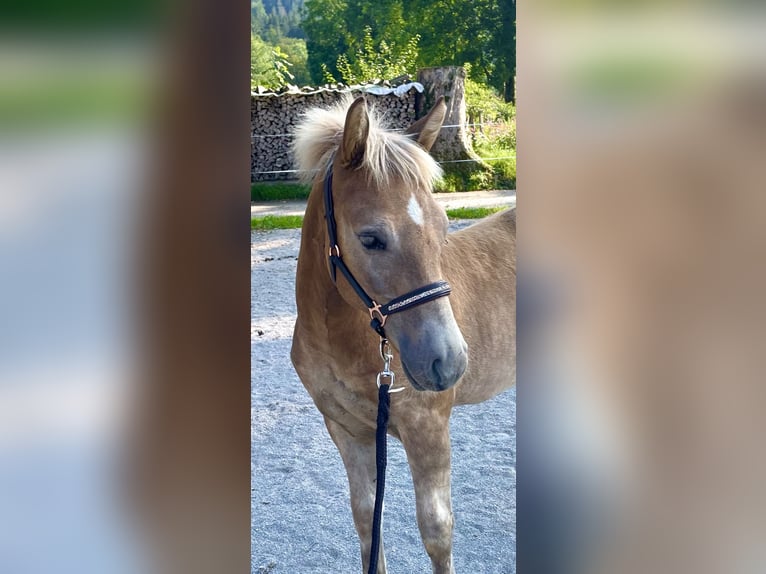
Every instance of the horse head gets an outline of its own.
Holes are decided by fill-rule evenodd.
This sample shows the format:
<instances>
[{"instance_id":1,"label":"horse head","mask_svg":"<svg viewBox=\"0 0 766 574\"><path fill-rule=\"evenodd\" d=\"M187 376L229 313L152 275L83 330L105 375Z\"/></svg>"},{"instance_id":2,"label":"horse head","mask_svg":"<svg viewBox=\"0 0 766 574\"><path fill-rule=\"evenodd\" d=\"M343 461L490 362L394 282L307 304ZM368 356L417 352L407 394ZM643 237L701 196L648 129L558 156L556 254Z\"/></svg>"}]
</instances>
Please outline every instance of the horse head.
<instances>
[{"instance_id":1,"label":"horse head","mask_svg":"<svg viewBox=\"0 0 766 574\"><path fill-rule=\"evenodd\" d=\"M384 302L442 279L441 252L447 241L448 220L445 212L431 196L433 180L441 174L440 167L427 153L438 136L447 108L442 97L427 115L415 123L403 134L380 129L376 115L368 109L364 99L359 97L348 109L339 146L333 162L332 190L339 247L343 260L359 282L375 301ZM386 334L399 353L404 370L412 385L418 390L441 391L449 388L459 381L467 366L467 345L455 319L448 297L442 297L388 316L385 323ZM337 279L338 290L349 305L360 308L360 299L348 282Z\"/></svg>"}]
</instances>

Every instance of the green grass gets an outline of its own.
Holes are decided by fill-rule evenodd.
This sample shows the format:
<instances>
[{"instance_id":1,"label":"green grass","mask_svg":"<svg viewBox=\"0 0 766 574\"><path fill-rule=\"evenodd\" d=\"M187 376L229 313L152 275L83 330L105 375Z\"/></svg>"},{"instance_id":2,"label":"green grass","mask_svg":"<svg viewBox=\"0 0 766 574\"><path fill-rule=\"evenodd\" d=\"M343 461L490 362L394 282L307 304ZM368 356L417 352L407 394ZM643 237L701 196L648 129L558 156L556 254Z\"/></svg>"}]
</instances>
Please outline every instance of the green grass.
<instances>
[{"instance_id":1,"label":"green grass","mask_svg":"<svg viewBox=\"0 0 766 574\"><path fill-rule=\"evenodd\" d=\"M303 217L298 215L269 215L251 219L251 230L255 230L296 229L302 227ZM447 214L450 219L480 219L505 209L505 207L480 207L476 208L464 208L448 209Z\"/></svg>"},{"instance_id":2,"label":"green grass","mask_svg":"<svg viewBox=\"0 0 766 574\"><path fill-rule=\"evenodd\" d=\"M491 167L493 172L491 179L491 189L515 189L516 185L516 150L502 141L487 141L489 142L478 143L473 147L480 157L484 158ZM491 159L493 158L508 158L506 159Z\"/></svg>"},{"instance_id":3,"label":"green grass","mask_svg":"<svg viewBox=\"0 0 766 574\"><path fill-rule=\"evenodd\" d=\"M257 218L251 218L251 230L258 230L291 229L299 228L302 226L303 216L295 215L268 215Z\"/></svg>"},{"instance_id":4,"label":"green grass","mask_svg":"<svg viewBox=\"0 0 766 574\"><path fill-rule=\"evenodd\" d=\"M448 218L453 219L480 219L506 209L505 207L468 207L466 208L462 208L448 209L447 212Z\"/></svg>"},{"instance_id":5,"label":"green grass","mask_svg":"<svg viewBox=\"0 0 766 574\"><path fill-rule=\"evenodd\" d=\"M511 189L516 189L516 159L514 157L509 159L486 161L490 168L484 168L472 163L443 164L444 173L443 178L434 185L434 192L445 193L486 190ZM504 157L508 154L504 153L500 155L491 157ZM482 154L486 157L490 155Z\"/></svg>"},{"instance_id":6,"label":"green grass","mask_svg":"<svg viewBox=\"0 0 766 574\"><path fill-rule=\"evenodd\" d=\"M251 184L251 201L301 200L308 199L311 186L297 183L273 182L259 182Z\"/></svg>"}]
</instances>

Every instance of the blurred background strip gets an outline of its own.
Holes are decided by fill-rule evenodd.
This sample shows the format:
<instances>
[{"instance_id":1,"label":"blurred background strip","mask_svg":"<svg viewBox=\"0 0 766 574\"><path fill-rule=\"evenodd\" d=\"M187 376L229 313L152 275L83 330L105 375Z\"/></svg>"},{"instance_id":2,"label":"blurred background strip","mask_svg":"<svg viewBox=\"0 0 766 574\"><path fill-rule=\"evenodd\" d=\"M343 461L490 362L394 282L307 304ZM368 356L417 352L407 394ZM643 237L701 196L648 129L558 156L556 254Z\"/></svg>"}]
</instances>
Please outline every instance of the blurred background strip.
<instances>
[{"instance_id":1,"label":"blurred background strip","mask_svg":"<svg viewBox=\"0 0 766 574\"><path fill-rule=\"evenodd\" d=\"M0 16L0 387L0 572L245 572L249 570L249 269L248 4L241 2L4 2Z\"/></svg>"},{"instance_id":2,"label":"blurred background strip","mask_svg":"<svg viewBox=\"0 0 766 574\"><path fill-rule=\"evenodd\" d=\"M766 216L766 13L761 4L736 2L545 2L521 4L519 13L518 114L519 303L518 462L518 563L520 572L632 573L637 572L753 573L765 571L766 500L761 489L766 475L763 367Z\"/></svg>"}]
</instances>

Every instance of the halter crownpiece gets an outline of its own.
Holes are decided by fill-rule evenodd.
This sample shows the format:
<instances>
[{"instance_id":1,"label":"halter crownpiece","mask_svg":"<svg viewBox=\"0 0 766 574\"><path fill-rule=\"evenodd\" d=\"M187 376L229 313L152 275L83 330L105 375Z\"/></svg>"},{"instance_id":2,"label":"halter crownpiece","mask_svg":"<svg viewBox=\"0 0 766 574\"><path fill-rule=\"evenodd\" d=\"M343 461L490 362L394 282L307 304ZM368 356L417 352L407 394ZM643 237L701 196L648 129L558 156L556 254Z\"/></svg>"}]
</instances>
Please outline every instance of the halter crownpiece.
<instances>
[{"instance_id":1,"label":"halter crownpiece","mask_svg":"<svg viewBox=\"0 0 766 574\"><path fill-rule=\"evenodd\" d=\"M382 338L386 338L384 327L387 317L392 314L400 312L450 294L451 288L447 282L442 280L420 287L393 299L387 303L382 305L373 300L356 279L343 261L337 241L337 228L334 213L334 208L332 192L333 162L332 157L329 163L324 181L324 201L329 243L329 260L332 279L336 281L336 270L339 269L358 296L367 307L370 315L371 321L370 325Z\"/></svg>"}]
</instances>

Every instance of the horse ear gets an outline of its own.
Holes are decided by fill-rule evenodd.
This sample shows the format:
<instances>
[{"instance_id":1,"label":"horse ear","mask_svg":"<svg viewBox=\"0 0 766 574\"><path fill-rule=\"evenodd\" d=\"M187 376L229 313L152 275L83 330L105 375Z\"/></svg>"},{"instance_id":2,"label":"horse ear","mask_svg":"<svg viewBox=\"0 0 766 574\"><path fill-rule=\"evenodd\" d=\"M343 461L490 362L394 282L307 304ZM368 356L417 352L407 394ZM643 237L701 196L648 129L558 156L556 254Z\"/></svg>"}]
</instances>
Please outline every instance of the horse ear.
<instances>
[{"instance_id":1,"label":"horse ear","mask_svg":"<svg viewBox=\"0 0 766 574\"><path fill-rule=\"evenodd\" d=\"M343 138L340 150L340 158L343 166L353 168L359 167L364 156L369 129L369 119L367 111L365 99L359 96L348 109L344 127Z\"/></svg>"},{"instance_id":2,"label":"horse ear","mask_svg":"<svg viewBox=\"0 0 766 574\"><path fill-rule=\"evenodd\" d=\"M412 124L406 132L408 134L415 134L417 137L417 141L426 151L430 150L438 136L446 113L446 106L444 96L440 96L435 104L426 116Z\"/></svg>"}]
</instances>

